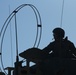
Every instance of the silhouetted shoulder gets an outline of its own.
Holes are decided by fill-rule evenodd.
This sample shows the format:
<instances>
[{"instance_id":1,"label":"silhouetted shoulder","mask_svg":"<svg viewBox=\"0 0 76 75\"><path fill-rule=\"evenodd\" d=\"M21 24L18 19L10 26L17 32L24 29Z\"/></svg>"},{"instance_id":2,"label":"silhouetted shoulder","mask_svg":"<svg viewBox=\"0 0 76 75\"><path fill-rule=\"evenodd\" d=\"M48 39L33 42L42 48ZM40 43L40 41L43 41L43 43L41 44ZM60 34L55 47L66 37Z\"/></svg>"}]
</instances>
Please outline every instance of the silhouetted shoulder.
<instances>
[{"instance_id":1,"label":"silhouetted shoulder","mask_svg":"<svg viewBox=\"0 0 76 75\"><path fill-rule=\"evenodd\" d=\"M65 40L67 39L63 40L66 41L64 42L71 46L72 44L74 47L74 43L69 40Z\"/></svg>"}]
</instances>

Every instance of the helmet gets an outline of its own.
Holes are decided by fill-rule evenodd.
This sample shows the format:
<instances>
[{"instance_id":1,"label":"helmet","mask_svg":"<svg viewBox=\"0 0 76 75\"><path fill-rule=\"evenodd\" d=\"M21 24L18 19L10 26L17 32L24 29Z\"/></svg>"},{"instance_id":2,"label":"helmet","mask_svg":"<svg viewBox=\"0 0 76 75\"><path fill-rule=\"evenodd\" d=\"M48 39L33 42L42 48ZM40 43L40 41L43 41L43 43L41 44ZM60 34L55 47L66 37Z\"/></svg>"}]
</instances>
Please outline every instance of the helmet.
<instances>
[{"instance_id":1,"label":"helmet","mask_svg":"<svg viewBox=\"0 0 76 75\"><path fill-rule=\"evenodd\" d=\"M57 35L59 38L63 38L65 34L65 31L61 28L55 28L53 31L53 33Z\"/></svg>"}]
</instances>

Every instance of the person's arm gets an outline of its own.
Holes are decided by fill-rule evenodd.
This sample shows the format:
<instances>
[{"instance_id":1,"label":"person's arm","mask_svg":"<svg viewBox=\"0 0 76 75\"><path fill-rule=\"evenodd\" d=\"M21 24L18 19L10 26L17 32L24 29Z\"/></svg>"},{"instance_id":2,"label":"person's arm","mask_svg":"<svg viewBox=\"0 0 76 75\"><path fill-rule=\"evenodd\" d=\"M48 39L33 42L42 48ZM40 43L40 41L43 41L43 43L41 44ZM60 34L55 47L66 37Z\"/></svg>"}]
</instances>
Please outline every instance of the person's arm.
<instances>
[{"instance_id":1,"label":"person's arm","mask_svg":"<svg viewBox=\"0 0 76 75\"><path fill-rule=\"evenodd\" d=\"M43 49L42 49L45 54L49 54L49 51L50 53L53 49L53 43L50 43L50 44Z\"/></svg>"},{"instance_id":2,"label":"person's arm","mask_svg":"<svg viewBox=\"0 0 76 75\"><path fill-rule=\"evenodd\" d=\"M70 49L72 53L72 54L76 56L76 49L73 43L71 41L70 45Z\"/></svg>"}]
</instances>

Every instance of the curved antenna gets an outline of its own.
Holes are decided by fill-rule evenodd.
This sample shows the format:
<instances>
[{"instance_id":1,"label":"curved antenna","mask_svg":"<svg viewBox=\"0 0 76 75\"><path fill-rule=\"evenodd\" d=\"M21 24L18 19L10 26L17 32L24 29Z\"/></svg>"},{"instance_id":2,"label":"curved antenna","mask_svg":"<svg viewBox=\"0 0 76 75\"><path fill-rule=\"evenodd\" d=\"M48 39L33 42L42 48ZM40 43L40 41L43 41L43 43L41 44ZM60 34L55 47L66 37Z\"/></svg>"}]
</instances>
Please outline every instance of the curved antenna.
<instances>
[{"instance_id":1,"label":"curved antenna","mask_svg":"<svg viewBox=\"0 0 76 75\"><path fill-rule=\"evenodd\" d=\"M41 28L40 31L40 35L39 40L37 46L38 47L40 43L41 39L42 31L42 26L41 17L39 12L35 6L31 4L22 4L24 5L20 5L16 10L18 11L25 6L30 6L33 10L35 14L37 23L37 30L36 39L33 47L35 47L36 43L37 43L38 35L38 30L39 32L38 28L40 27ZM38 24L38 17L39 16L40 24ZM39 14L38 15L37 17L37 13ZM37 12L36 14L36 10ZM21 6L21 7L20 8L20 6Z\"/></svg>"},{"instance_id":2,"label":"curved antenna","mask_svg":"<svg viewBox=\"0 0 76 75\"><path fill-rule=\"evenodd\" d=\"M33 9L36 16L37 22L37 30L36 39L34 45L35 46L37 41L38 35L38 30L39 32L38 28L41 28L40 33L39 42L38 40L37 48L39 45L41 40L42 30L42 26L41 17L39 12L35 6L31 5L32 9ZM39 17L40 23L39 25L36 12L37 11ZM35 12L35 10L36 10L36 11Z\"/></svg>"},{"instance_id":3,"label":"curved antenna","mask_svg":"<svg viewBox=\"0 0 76 75\"><path fill-rule=\"evenodd\" d=\"M2 48L4 36L7 28L11 20L15 14L10 18L10 19L7 24L7 26L6 26L2 36L1 44L0 48L1 52L1 61L2 67L6 75L7 75L6 71L5 71L2 59Z\"/></svg>"},{"instance_id":4,"label":"curved antenna","mask_svg":"<svg viewBox=\"0 0 76 75\"><path fill-rule=\"evenodd\" d=\"M42 34L42 26L41 27L39 26L38 25L42 25L41 18L39 11L37 10L37 8L33 5L32 4L23 4L18 7L13 11L6 20L1 30L0 37L4 28L7 28L5 27L6 23L9 23L7 22L16 10L17 13L21 8L23 8L24 6L30 6L33 10L34 11L36 18L36 21L37 21L37 26L41 28L41 30L40 30L40 37L41 37ZM41 38L39 38L39 41L37 47L39 46L40 43L40 40ZM38 16L39 16L40 24L38 24ZM37 41L35 40L34 46L35 46ZM37 13L38 13L38 16L37 16ZM38 12L36 13L36 11ZM38 29L37 29L38 30ZM38 31L37 31L38 32ZM36 37L37 38L37 37Z\"/></svg>"},{"instance_id":5,"label":"curved antenna","mask_svg":"<svg viewBox=\"0 0 76 75\"><path fill-rule=\"evenodd\" d=\"M34 11L36 18L37 24L37 26L41 28L41 32L42 31L42 27L41 24L42 26L41 22L41 18L39 13L37 9L34 5L28 4L25 4L21 5L14 10L9 16L4 23L4 24L1 30L0 35L0 39L1 37L1 33L2 35L1 45L0 48L2 54L2 51L2 46L5 33L8 26L11 20L21 8L22 8L27 5L31 7ZM2 55L1 56L1 62L4 72L7 74L5 70L4 71L4 67L2 59ZM36 12L37 11L39 16L40 22L40 24L38 24L38 20L37 16L38 17ZM38 29L37 31L36 40L34 46L36 44L38 35ZM40 31L40 36L39 41L37 46L37 48L40 42L41 37L41 33ZM15 11L16 13L14 13ZM4 29L4 33L3 31ZM35 8L35 9L34 10L34 8ZM36 11L35 10L36 8ZM6 23L7 23L7 24L6 25ZM2 34L2 32L3 32L3 33Z\"/></svg>"}]
</instances>

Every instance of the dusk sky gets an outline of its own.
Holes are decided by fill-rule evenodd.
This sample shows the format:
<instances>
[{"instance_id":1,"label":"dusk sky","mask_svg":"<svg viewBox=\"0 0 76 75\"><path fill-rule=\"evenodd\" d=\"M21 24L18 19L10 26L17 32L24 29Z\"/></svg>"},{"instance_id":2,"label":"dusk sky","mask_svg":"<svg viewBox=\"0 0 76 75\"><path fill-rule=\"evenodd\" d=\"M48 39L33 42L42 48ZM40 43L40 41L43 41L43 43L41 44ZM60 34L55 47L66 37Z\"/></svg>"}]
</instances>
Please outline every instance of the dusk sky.
<instances>
[{"instance_id":1,"label":"dusk sky","mask_svg":"<svg viewBox=\"0 0 76 75\"><path fill-rule=\"evenodd\" d=\"M61 18L62 8L63 0L5 0L7 1L3 0L0 0L0 32L1 30L3 25L6 20L10 14L11 13L19 6L23 4L31 4L35 6L38 10L41 16L42 28L42 34L40 43L38 48L42 49L48 45L52 40L53 42L52 30L57 27L62 27L65 31L65 37L68 36L68 39L72 41L75 45L76 47L76 33L75 35L76 31L76 0L64 0L64 7L62 19L62 25L60 24L61 22ZM33 11L29 6L26 6L20 10L17 14L17 24L18 32L17 30L18 34L18 53L20 53L24 51L29 48L33 47L36 37L37 27L36 17L34 12ZM7 29L5 33L2 47L2 58L4 66L5 67L15 66L14 65L15 60L16 62L16 46L15 41L16 43L15 38L15 19L14 16L9 24ZM2 35L1 33L0 41L0 45L1 45ZM19 57L21 61L22 58ZM2 68L1 65L0 67Z\"/></svg>"}]
</instances>

